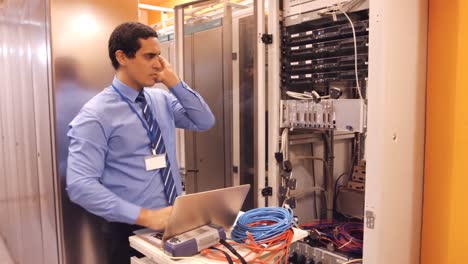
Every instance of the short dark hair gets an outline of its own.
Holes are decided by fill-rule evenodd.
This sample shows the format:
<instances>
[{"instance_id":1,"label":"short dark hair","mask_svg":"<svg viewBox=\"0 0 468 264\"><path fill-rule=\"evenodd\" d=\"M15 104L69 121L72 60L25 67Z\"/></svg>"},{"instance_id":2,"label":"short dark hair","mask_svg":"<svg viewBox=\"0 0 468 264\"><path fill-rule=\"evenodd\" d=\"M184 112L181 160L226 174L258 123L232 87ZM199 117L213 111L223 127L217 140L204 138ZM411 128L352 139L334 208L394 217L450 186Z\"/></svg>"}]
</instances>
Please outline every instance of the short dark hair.
<instances>
[{"instance_id":1,"label":"short dark hair","mask_svg":"<svg viewBox=\"0 0 468 264\"><path fill-rule=\"evenodd\" d=\"M128 22L120 25L116 27L109 38L108 47L109 56L115 69L118 69L120 65L116 58L115 53L116 51L121 50L125 53L128 58L134 58L136 53L141 47L139 39L147 39L151 37L158 37L156 31L152 28L148 26L141 23L135 22Z\"/></svg>"}]
</instances>

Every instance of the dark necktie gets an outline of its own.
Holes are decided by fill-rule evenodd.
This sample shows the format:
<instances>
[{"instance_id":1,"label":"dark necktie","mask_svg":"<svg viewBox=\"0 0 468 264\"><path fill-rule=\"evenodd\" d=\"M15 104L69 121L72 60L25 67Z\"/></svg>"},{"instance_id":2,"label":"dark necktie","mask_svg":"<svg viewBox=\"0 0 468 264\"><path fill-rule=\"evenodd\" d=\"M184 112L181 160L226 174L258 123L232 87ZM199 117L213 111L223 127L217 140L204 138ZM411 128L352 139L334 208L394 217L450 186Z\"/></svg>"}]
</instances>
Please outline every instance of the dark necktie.
<instances>
[{"instance_id":1,"label":"dark necktie","mask_svg":"<svg viewBox=\"0 0 468 264\"><path fill-rule=\"evenodd\" d=\"M154 142L151 142L152 146L155 146L156 154L165 154L166 163L166 167L161 169L161 175L164 186L166 196L170 205L174 203L175 198L177 197L177 193L175 189L175 185L170 166L170 162L166 153L166 150L163 138L162 137L161 131L157 122L153 117L152 112L146 101L144 94L142 90L139 94L136 100L140 105L143 111L143 115L148 125L151 135L155 135Z\"/></svg>"}]
</instances>

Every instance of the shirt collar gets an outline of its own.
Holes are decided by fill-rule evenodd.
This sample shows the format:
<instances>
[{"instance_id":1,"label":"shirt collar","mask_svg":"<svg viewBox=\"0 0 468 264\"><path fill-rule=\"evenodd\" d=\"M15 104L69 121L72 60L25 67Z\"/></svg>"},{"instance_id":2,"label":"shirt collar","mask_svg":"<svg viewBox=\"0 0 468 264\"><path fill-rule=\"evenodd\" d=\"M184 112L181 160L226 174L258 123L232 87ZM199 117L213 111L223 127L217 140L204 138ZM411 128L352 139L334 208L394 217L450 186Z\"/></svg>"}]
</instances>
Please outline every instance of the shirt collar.
<instances>
[{"instance_id":1,"label":"shirt collar","mask_svg":"<svg viewBox=\"0 0 468 264\"><path fill-rule=\"evenodd\" d=\"M136 99L139 93L139 92L132 88L128 86L118 79L115 75L112 83L123 95L127 97L130 101L135 102Z\"/></svg>"}]
</instances>

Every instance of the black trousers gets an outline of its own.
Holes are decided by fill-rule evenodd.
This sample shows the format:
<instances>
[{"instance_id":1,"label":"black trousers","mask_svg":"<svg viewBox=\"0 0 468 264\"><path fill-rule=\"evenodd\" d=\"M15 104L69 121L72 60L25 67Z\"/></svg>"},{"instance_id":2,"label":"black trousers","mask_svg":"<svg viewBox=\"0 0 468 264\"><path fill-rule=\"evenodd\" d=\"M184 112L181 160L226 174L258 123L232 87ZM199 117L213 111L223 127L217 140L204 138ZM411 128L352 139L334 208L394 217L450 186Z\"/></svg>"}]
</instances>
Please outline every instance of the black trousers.
<instances>
[{"instance_id":1,"label":"black trousers","mask_svg":"<svg viewBox=\"0 0 468 264\"><path fill-rule=\"evenodd\" d=\"M139 258L143 257L143 255L134 249L130 247L128 238L133 235L133 231L145 228L137 225L131 225L123 223L109 222L106 226L104 232L105 239L106 243L107 263L110 264L130 264L130 259L132 256L136 256Z\"/></svg>"}]
</instances>

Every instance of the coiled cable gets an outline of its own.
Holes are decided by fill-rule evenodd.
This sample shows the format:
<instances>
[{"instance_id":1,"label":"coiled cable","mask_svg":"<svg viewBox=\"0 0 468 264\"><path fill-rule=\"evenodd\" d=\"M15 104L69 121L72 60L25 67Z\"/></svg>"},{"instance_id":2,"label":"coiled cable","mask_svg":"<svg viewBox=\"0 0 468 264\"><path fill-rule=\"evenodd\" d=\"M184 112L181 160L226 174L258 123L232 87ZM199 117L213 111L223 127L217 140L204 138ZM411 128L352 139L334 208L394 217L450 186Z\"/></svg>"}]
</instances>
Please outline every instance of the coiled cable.
<instances>
[{"instance_id":1,"label":"coiled cable","mask_svg":"<svg viewBox=\"0 0 468 264\"><path fill-rule=\"evenodd\" d=\"M289 209L277 207L268 207L264 208L258 208L250 210L240 216L231 233L231 238L238 243L244 243L248 238L249 234L252 236L256 243L262 243L274 237L282 234L292 227L293 223L293 211Z\"/></svg>"}]
</instances>

